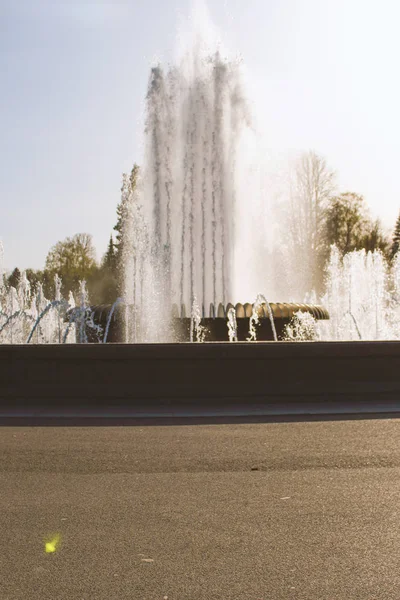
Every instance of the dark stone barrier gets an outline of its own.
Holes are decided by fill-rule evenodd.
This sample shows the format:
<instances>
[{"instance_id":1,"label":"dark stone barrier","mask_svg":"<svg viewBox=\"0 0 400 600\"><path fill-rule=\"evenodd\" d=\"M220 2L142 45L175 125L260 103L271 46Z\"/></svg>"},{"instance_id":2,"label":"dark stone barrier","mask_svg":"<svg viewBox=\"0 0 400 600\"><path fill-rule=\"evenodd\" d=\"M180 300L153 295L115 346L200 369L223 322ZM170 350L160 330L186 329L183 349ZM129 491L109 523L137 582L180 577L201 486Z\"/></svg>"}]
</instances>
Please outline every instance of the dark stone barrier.
<instances>
[{"instance_id":1,"label":"dark stone barrier","mask_svg":"<svg viewBox=\"0 0 400 600\"><path fill-rule=\"evenodd\" d=\"M128 407L134 409L186 407L229 407L246 404L259 405L278 403L341 401L386 402L400 399L400 342L370 342L332 343L318 342L280 343L243 343L132 345L112 344L100 345L50 345L0 346L0 410L28 410L46 408L98 408Z\"/></svg>"}]
</instances>

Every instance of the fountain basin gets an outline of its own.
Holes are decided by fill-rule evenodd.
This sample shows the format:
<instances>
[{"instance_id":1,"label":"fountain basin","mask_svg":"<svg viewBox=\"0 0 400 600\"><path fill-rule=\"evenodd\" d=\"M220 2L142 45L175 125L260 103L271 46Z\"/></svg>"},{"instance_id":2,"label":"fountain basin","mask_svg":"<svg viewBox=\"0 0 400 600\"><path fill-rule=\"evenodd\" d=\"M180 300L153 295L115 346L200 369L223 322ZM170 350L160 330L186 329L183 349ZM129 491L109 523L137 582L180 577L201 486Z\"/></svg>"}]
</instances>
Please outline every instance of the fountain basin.
<instances>
[{"instance_id":1,"label":"fountain basin","mask_svg":"<svg viewBox=\"0 0 400 600\"><path fill-rule=\"evenodd\" d=\"M249 303L244 304L238 303L234 305L229 303L225 306L221 303L216 307L211 303L208 312L203 306L201 312L202 316L201 325L206 328L206 341L214 342L218 341L222 342L229 341L227 322L227 314L230 309L234 309L237 323L237 333L238 341L246 341L249 336L250 320L253 310L253 305ZM300 311L309 313L317 320L329 320L329 313L323 306L317 305L294 303L270 303L278 339L283 339L285 329L295 314ZM190 330L191 324L190 311L183 304L179 310L178 305L173 305L171 313L175 342L190 342ZM123 325L125 306L121 304L116 309L111 317L107 341L115 343L124 342ZM259 308L259 323L256 327L258 341L270 341L274 340L273 332L267 308L264 302ZM103 305L93 307L95 321L106 329L112 305Z\"/></svg>"},{"instance_id":2,"label":"fountain basin","mask_svg":"<svg viewBox=\"0 0 400 600\"><path fill-rule=\"evenodd\" d=\"M232 410L249 411L274 409L276 413L286 414L289 406L306 404L318 410L323 406L355 402L369 403L378 412L390 403L400 404L400 342L342 342L256 343L157 344L39 345L0 345L0 416L31 414L39 416L45 412L62 415L63 411L104 410L109 414L122 409L137 415L162 414L171 416L189 411L200 415L205 411L221 414Z\"/></svg>"}]
</instances>

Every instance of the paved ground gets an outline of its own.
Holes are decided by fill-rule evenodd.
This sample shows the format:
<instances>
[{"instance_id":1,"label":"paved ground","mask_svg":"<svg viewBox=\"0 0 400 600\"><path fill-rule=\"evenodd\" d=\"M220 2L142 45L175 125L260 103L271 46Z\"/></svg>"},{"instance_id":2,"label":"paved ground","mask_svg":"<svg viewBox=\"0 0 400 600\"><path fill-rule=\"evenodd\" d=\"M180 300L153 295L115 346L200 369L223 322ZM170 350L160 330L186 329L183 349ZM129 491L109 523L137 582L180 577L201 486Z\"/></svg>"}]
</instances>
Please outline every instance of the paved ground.
<instances>
[{"instance_id":1,"label":"paved ground","mask_svg":"<svg viewBox=\"0 0 400 600\"><path fill-rule=\"evenodd\" d=\"M0 429L0 600L125 600L279 600L283 599L320 600L398 600L400 596L400 419L179 426L94 427L4 427ZM59 533L62 539L56 553L44 553L44 539Z\"/></svg>"}]
</instances>

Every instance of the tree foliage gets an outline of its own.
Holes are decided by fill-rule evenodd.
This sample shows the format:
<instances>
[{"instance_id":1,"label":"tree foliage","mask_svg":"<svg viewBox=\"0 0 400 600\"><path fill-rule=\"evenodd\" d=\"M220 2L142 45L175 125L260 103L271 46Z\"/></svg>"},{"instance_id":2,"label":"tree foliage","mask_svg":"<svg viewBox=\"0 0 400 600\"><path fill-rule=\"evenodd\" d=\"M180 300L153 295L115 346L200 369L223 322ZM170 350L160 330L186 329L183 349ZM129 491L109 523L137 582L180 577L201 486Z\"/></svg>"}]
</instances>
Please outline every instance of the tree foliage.
<instances>
[{"instance_id":1,"label":"tree foliage","mask_svg":"<svg viewBox=\"0 0 400 600\"><path fill-rule=\"evenodd\" d=\"M289 282L286 286L290 295L294 293L300 297L315 291L318 296L323 290L325 267L329 258L331 246L335 245L342 256L350 251L364 249L368 251L380 250L388 259L400 249L400 215L397 222L391 246L379 220L371 219L367 206L362 196L354 192L335 193L335 174L328 166L324 158L313 152L309 152L302 155L287 178L289 184L286 200L286 216L281 223L281 247L285 260L280 260L281 268L280 279L286 278Z\"/></svg>"},{"instance_id":2,"label":"tree foliage","mask_svg":"<svg viewBox=\"0 0 400 600\"><path fill-rule=\"evenodd\" d=\"M346 192L332 198L329 203L325 216L326 224L326 240L329 247L334 244L342 255L355 250L365 249L367 251L381 250L387 256L389 243L387 238L383 231L379 220L371 220L366 204L362 196L351 192Z\"/></svg>"},{"instance_id":3,"label":"tree foliage","mask_svg":"<svg viewBox=\"0 0 400 600\"><path fill-rule=\"evenodd\" d=\"M121 189L121 200L117 207L117 222L114 227L116 234L116 240L115 244L116 254L116 261L119 265L123 252L123 227L126 216L126 212L128 208L128 203L130 198L130 194L133 193L136 188L138 180L140 168L137 164L134 164L129 177L123 175L123 183Z\"/></svg>"},{"instance_id":4,"label":"tree foliage","mask_svg":"<svg viewBox=\"0 0 400 600\"><path fill-rule=\"evenodd\" d=\"M302 155L295 165L287 179L286 211L281 219L281 242L271 252L271 262L279 264L276 288L280 283L282 290L291 290L301 297L314 290L318 295L323 289L324 269L329 256L330 247L334 244L342 255L363 248L367 251L381 250L387 258L393 258L400 249L400 214L396 222L391 244L379 221L371 219L363 196L352 192L336 193L335 174L329 167L324 158L311 151ZM67 298L70 291L76 294L80 280L86 280L90 298L93 304L112 303L122 294L124 259L128 258L124 251L125 225L129 219L138 226L129 228L129 256L137 251L139 257L150 242L144 225L142 212L132 210L132 196L137 188L140 171L136 163L128 176L124 173L120 201L117 207L117 221L114 227L115 239L111 234L107 249L99 266L96 262L95 253L91 234L81 233L57 242L48 253L44 271L28 269L26 275L33 289L42 284L45 297L52 298L54 294L54 277L57 273L62 279L62 295ZM20 269L16 268L5 280L7 285L17 287L21 277Z\"/></svg>"},{"instance_id":5,"label":"tree foliage","mask_svg":"<svg viewBox=\"0 0 400 600\"><path fill-rule=\"evenodd\" d=\"M21 273L17 266L12 272L8 278L7 281L8 286L12 287L17 288L21 278Z\"/></svg>"},{"instance_id":6,"label":"tree foliage","mask_svg":"<svg viewBox=\"0 0 400 600\"><path fill-rule=\"evenodd\" d=\"M95 255L95 251L91 235L86 233L80 233L61 241L57 242L51 249L47 255L45 268L51 277L57 274L61 277L63 283L62 292L65 297L69 291L77 292L79 286L79 282L83 280L89 281L93 276L97 269Z\"/></svg>"},{"instance_id":7,"label":"tree foliage","mask_svg":"<svg viewBox=\"0 0 400 600\"><path fill-rule=\"evenodd\" d=\"M322 269L326 251L325 226L324 217L327 204L335 188L335 174L328 166L324 158L311 151L302 155L297 162L289 180L289 203L286 223L287 229L287 244L290 256L290 261L294 268L294 272L291 276L294 280L294 287L301 296L311 289L320 290L322 285Z\"/></svg>"},{"instance_id":8,"label":"tree foliage","mask_svg":"<svg viewBox=\"0 0 400 600\"><path fill-rule=\"evenodd\" d=\"M117 254L116 249L112 235L111 234L107 250L102 261L102 268L113 272L116 268L116 262Z\"/></svg>"},{"instance_id":9,"label":"tree foliage","mask_svg":"<svg viewBox=\"0 0 400 600\"><path fill-rule=\"evenodd\" d=\"M397 219L392 237L392 241L390 249L390 258L393 259L399 251L400 247L400 213Z\"/></svg>"},{"instance_id":10,"label":"tree foliage","mask_svg":"<svg viewBox=\"0 0 400 600\"><path fill-rule=\"evenodd\" d=\"M362 196L350 192L346 192L332 198L330 201L325 214L326 232L326 241L328 246L335 244L342 255L361 248L363 238L367 230L368 220L364 200Z\"/></svg>"},{"instance_id":11,"label":"tree foliage","mask_svg":"<svg viewBox=\"0 0 400 600\"><path fill-rule=\"evenodd\" d=\"M372 252L378 250L380 250L387 259L390 259L390 241L388 237L383 230L381 223L379 219L368 222L367 230L362 239L361 246L363 248L368 252Z\"/></svg>"},{"instance_id":12,"label":"tree foliage","mask_svg":"<svg viewBox=\"0 0 400 600\"><path fill-rule=\"evenodd\" d=\"M96 298L98 304L110 304L114 303L118 295L117 286L117 258L115 244L111 234L107 250L102 260L100 268L98 272L91 282L90 296Z\"/></svg>"},{"instance_id":13,"label":"tree foliage","mask_svg":"<svg viewBox=\"0 0 400 600\"><path fill-rule=\"evenodd\" d=\"M117 222L114 228L116 233L115 238L111 234L107 249L99 266L96 262L95 251L91 235L86 233L80 233L56 243L50 250L46 258L45 268L41 270L26 269L26 275L33 291L39 284L43 286L44 295L48 298L54 297L54 277L56 273L62 280L62 294L64 298L68 298L69 292L77 293L80 281L85 280L92 304L112 304L121 292L122 285L123 257L123 230L131 196L136 188L140 168L135 163L129 176L124 175L121 200L117 208ZM17 287L21 277L20 269L16 268L5 280L7 286Z\"/></svg>"},{"instance_id":14,"label":"tree foliage","mask_svg":"<svg viewBox=\"0 0 400 600\"><path fill-rule=\"evenodd\" d=\"M132 195L135 191L137 186L140 170L139 165L135 164L134 165L129 176L123 173L123 181L121 189L121 200L117 207L117 222L113 229L116 231L115 254L115 272L117 280L117 289L119 294L122 294L123 286L124 256L124 224L126 224L128 217Z\"/></svg>"}]
</instances>

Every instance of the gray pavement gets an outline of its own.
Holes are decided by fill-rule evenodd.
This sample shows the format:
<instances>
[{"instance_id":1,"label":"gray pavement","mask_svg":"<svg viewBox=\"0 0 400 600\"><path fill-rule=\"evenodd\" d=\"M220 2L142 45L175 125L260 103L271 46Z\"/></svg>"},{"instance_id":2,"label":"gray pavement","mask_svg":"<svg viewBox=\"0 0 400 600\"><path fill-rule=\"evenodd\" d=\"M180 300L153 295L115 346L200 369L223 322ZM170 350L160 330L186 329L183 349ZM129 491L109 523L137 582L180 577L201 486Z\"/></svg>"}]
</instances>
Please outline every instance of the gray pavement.
<instances>
[{"instance_id":1,"label":"gray pavement","mask_svg":"<svg viewBox=\"0 0 400 600\"><path fill-rule=\"evenodd\" d=\"M0 600L114 600L277 600L286 599L317 600L400 599L399 505L400 479L400 419L393 419L350 420L199 425L108 427L0 427ZM56 553L45 554L44 540L58 533L62 539Z\"/></svg>"}]
</instances>

